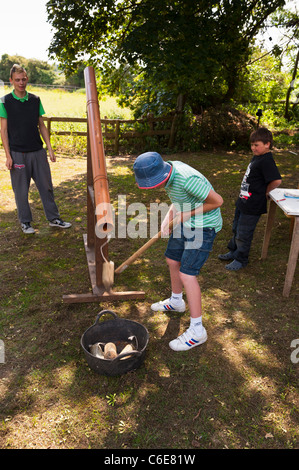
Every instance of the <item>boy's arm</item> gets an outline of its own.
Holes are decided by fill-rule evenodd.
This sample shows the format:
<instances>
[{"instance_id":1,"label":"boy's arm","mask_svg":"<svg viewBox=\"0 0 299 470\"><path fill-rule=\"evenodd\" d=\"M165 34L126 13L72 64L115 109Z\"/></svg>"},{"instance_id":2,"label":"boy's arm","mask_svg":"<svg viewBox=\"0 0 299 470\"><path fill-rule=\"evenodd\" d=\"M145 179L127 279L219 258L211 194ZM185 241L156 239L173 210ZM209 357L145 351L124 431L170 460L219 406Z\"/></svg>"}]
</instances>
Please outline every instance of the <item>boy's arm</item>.
<instances>
[{"instance_id":1,"label":"boy's arm","mask_svg":"<svg viewBox=\"0 0 299 470\"><path fill-rule=\"evenodd\" d=\"M1 118L1 138L3 146L5 151L6 157L6 167L10 170L12 169L13 163L13 162L10 151L8 135L7 124L7 119L2 117Z\"/></svg>"},{"instance_id":2,"label":"boy's arm","mask_svg":"<svg viewBox=\"0 0 299 470\"><path fill-rule=\"evenodd\" d=\"M217 193L213 190L212 191L211 189L206 198L202 205L191 211L181 212L181 221L184 222L188 220L192 216L204 213L209 212L220 207L223 203L223 198Z\"/></svg>"},{"instance_id":3,"label":"boy's arm","mask_svg":"<svg viewBox=\"0 0 299 470\"><path fill-rule=\"evenodd\" d=\"M174 223L175 224L178 222L185 222L191 218L192 216L208 212L215 209L219 208L223 203L223 198L217 193L213 190L210 190L204 202L200 206L193 210L189 211L181 212L177 211L173 204L171 206L162 223L161 228L161 232L163 236L169 234L169 225L170 221L176 219Z\"/></svg>"},{"instance_id":4,"label":"boy's arm","mask_svg":"<svg viewBox=\"0 0 299 470\"><path fill-rule=\"evenodd\" d=\"M269 198L269 192L278 187L279 187L282 181L281 179L276 179L278 180L274 180L269 183L266 190L266 197Z\"/></svg>"},{"instance_id":5,"label":"boy's arm","mask_svg":"<svg viewBox=\"0 0 299 470\"><path fill-rule=\"evenodd\" d=\"M50 159L53 163L54 162L56 161L56 157L54 153L52 148L48 131L44 123L42 116L39 117L39 121L38 123L40 132L43 139L46 145L50 156Z\"/></svg>"},{"instance_id":6,"label":"boy's arm","mask_svg":"<svg viewBox=\"0 0 299 470\"><path fill-rule=\"evenodd\" d=\"M201 205L202 210L202 214L218 208L222 206L223 202L223 198L216 192L214 190L210 190L210 191L202 206ZM195 216L196 214L197 209L195 211ZM201 211L197 212L200 213Z\"/></svg>"}]
</instances>

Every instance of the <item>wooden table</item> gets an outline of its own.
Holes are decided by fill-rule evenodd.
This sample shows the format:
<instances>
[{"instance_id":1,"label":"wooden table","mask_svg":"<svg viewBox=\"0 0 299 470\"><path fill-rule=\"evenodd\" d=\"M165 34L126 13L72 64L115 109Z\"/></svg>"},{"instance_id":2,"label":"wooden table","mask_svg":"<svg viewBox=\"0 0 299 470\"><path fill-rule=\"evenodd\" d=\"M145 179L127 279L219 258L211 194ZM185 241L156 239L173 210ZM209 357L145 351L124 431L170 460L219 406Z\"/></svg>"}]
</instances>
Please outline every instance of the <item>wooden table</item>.
<instances>
[{"instance_id":1,"label":"wooden table","mask_svg":"<svg viewBox=\"0 0 299 470\"><path fill-rule=\"evenodd\" d=\"M267 256L272 227L274 222L276 207L278 206L282 209L286 216L294 217L294 221L289 256L283 291L283 296L287 297L289 296L295 272L299 250L299 198L293 198L285 197L284 193L289 190L284 188L277 188L269 193L270 201L262 249L261 259L265 259Z\"/></svg>"}]
</instances>

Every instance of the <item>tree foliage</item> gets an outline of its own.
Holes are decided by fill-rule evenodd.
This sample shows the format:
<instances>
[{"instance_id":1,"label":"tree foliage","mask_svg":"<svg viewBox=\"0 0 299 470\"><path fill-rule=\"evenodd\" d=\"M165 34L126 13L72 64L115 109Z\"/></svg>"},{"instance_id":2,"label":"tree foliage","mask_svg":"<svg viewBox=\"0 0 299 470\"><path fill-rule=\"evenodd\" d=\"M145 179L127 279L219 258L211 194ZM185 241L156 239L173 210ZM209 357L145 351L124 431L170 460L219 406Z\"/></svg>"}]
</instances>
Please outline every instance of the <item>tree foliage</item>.
<instances>
[{"instance_id":1,"label":"tree foliage","mask_svg":"<svg viewBox=\"0 0 299 470\"><path fill-rule=\"evenodd\" d=\"M270 14L285 3L284 0L222 0L218 1L202 0L99 0L85 0L78 2L71 0L52 0L47 3L48 19L56 31L50 49L52 56L57 57L66 73L73 73L81 63L93 65L101 71L102 83L110 92L121 91L126 102L136 102L141 95L147 103L157 102L158 97L167 97L169 107L173 109L179 95L190 105L195 113L206 107L228 101L234 96L241 75L250 53L250 44Z\"/></svg>"},{"instance_id":2,"label":"tree foliage","mask_svg":"<svg viewBox=\"0 0 299 470\"><path fill-rule=\"evenodd\" d=\"M27 59L21 56L11 56L7 54L3 54L1 58L0 65L0 78L3 82L7 82L9 80L11 67L16 63L22 65L26 70L29 77L30 83L35 84L53 84L55 80L56 76L53 66L44 61L40 61L36 59Z\"/></svg>"},{"instance_id":3,"label":"tree foliage","mask_svg":"<svg viewBox=\"0 0 299 470\"><path fill-rule=\"evenodd\" d=\"M284 48L281 48L279 52L281 57L286 56L290 59L290 67L292 70L292 74L291 81L287 90L284 117L289 121L295 116L296 108L299 103L299 89L298 84L295 83L297 77L299 65L299 18L298 11L285 11L279 8L272 18L273 24L276 26L283 27L285 43ZM290 101L292 94L294 99L292 105L292 109L290 109Z\"/></svg>"}]
</instances>

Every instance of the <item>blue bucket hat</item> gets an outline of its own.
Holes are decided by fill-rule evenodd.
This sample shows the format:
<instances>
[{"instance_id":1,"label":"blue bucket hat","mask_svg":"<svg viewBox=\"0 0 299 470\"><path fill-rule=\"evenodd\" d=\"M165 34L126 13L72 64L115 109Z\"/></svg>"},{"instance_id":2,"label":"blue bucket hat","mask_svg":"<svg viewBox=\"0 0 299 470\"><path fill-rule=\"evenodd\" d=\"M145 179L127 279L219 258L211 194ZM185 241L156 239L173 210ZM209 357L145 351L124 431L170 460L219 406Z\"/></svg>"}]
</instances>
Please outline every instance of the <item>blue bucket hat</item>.
<instances>
[{"instance_id":1,"label":"blue bucket hat","mask_svg":"<svg viewBox=\"0 0 299 470\"><path fill-rule=\"evenodd\" d=\"M156 187L165 182L171 173L172 167L169 163L165 162L164 161L159 153L155 152L147 152L138 156L135 161L133 167L135 173L135 177L138 187L142 189L151 189Z\"/></svg>"}]
</instances>

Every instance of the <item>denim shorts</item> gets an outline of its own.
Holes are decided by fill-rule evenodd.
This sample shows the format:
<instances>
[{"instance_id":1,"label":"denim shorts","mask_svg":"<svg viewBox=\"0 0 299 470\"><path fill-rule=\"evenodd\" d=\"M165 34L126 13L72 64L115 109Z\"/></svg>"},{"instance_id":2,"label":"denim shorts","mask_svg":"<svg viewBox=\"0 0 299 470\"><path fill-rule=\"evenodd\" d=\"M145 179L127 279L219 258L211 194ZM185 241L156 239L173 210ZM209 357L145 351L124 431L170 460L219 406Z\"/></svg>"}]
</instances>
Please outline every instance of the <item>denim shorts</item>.
<instances>
[{"instance_id":1,"label":"denim shorts","mask_svg":"<svg viewBox=\"0 0 299 470\"><path fill-rule=\"evenodd\" d=\"M180 272L190 275L198 275L201 268L207 260L212 249L216 233L214 228L187 228L182 224L174 229L169 239L165 255L168 258L181 263Z\"/></svg>"}]
</instances>

